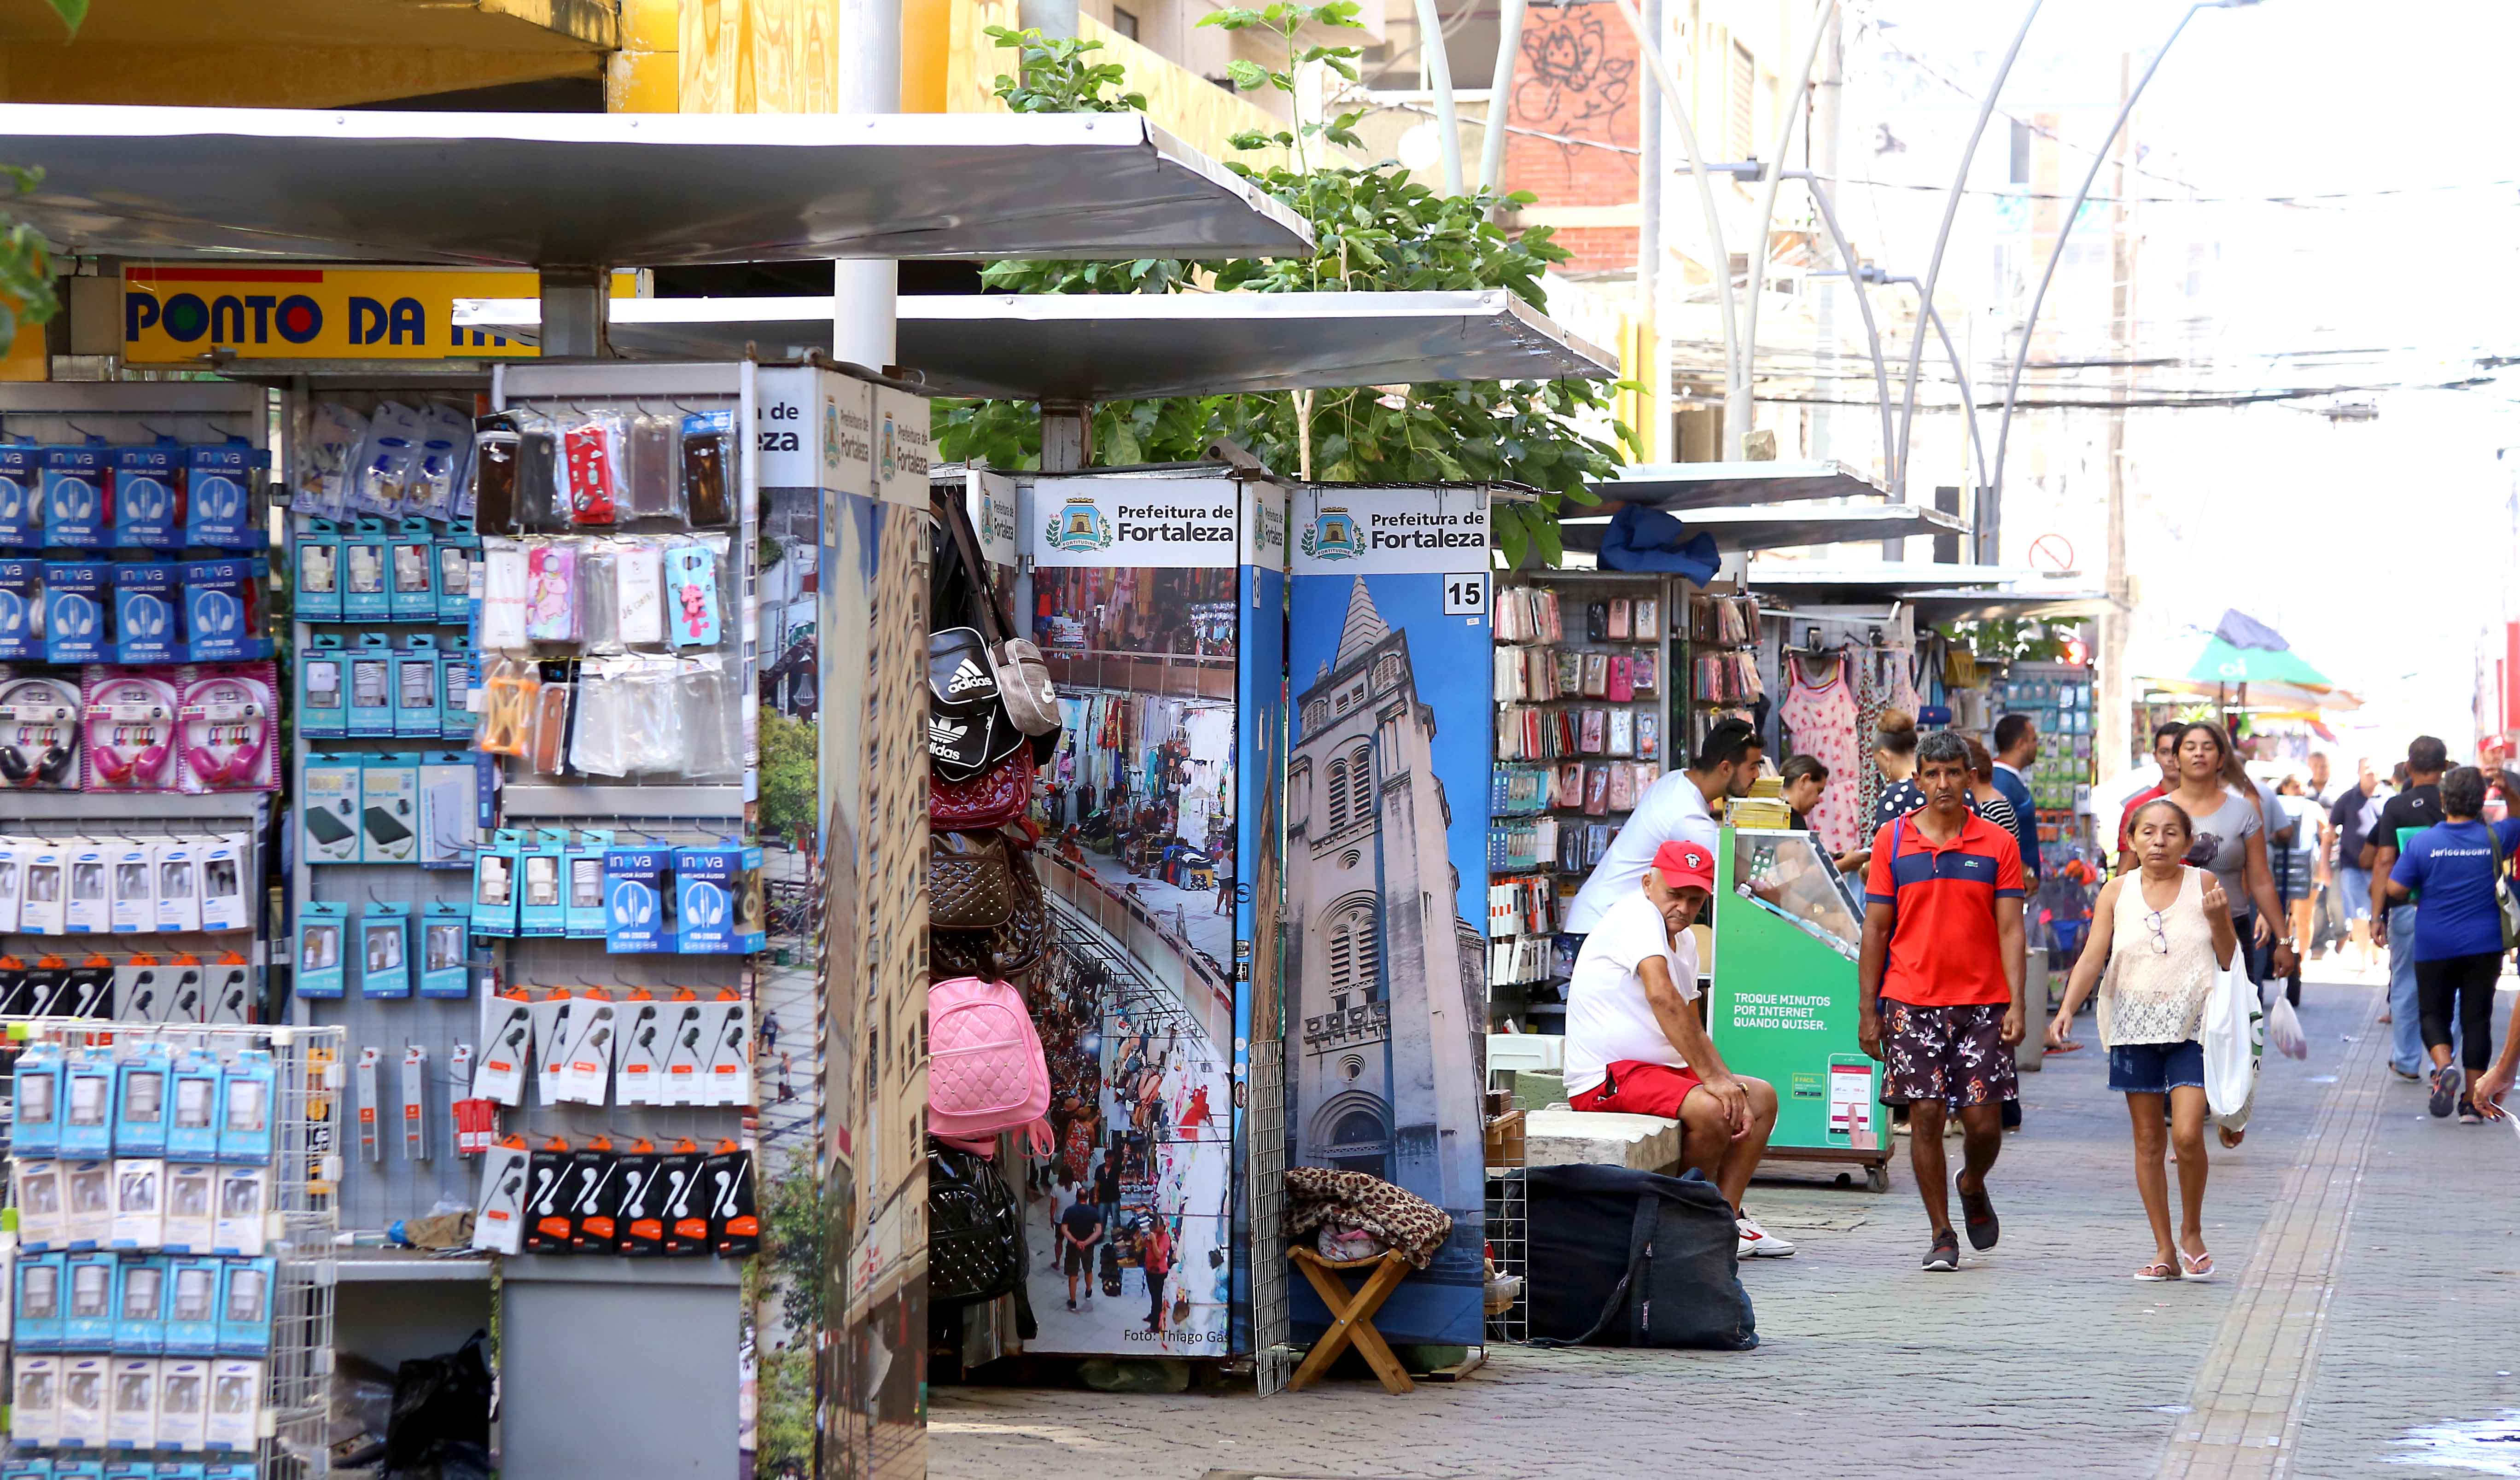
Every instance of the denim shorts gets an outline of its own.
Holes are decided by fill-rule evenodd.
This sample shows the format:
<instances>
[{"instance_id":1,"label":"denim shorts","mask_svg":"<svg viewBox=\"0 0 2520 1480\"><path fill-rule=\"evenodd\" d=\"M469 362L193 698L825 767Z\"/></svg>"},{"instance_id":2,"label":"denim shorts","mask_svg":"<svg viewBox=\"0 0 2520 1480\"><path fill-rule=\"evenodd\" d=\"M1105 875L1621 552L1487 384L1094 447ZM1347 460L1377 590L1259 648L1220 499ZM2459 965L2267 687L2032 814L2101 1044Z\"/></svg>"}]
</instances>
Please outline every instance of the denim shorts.
<instances>
[{"instance_id":1,"label":"denim shorts","mask_svg":"<svg viewBox=\"0 0 2520 1480\"><path fill-rule=\"evenodd\" d=\"M2182 1087L2205 1088L2203 1049L2197 1041L2189 1040L2172 1044L2120 1045L2110 1049L2108 1089L2115 1093L2166 1094L2173 1089Z\"/></svg>"}]
</instances>

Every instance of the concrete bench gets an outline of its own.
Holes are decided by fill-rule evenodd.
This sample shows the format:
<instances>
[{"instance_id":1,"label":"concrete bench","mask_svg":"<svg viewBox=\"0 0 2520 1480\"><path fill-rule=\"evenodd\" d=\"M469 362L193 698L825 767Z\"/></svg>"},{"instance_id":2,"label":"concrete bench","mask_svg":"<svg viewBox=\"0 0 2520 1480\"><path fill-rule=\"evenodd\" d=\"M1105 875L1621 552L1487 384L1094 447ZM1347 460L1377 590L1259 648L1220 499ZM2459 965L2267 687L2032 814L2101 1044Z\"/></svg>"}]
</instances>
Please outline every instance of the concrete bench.
<instances>
[{"instance_id":1,"label":"concrete bench","mask_svg":"<svg viewBox=\"0 0 2520 1480\"><path fill-rule=\"evenodd\" d=\"M1526 1166L1594 1164L1618 1166L1658 1173L1675 1173L1681 1161L1682 1140L1678 1121L1642 1115L1602 1112L1577 1112L1561 1104L1525 1114Z\"/></svg>"}]
</instances>

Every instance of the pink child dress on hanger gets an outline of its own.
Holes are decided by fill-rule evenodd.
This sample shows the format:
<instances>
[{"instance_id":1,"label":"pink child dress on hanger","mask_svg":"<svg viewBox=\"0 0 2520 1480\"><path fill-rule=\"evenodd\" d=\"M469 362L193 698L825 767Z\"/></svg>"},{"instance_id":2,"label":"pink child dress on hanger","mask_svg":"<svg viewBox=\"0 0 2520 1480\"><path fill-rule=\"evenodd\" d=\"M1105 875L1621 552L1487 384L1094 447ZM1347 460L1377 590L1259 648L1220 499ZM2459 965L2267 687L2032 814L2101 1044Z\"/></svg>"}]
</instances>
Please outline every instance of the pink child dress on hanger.
<instances>
[{"instance_id":1,"label":"pink child dress on hanger","mask_svg":"<svg viewBox=\"0 0 2520 1480\"><path fill-rule=\"evenodd\" d=\"M1833 656L1824 662L1825 679L1814 682L1807 659L1789 658L1787 664L1788 691L1778 714L1789 731L1793 752L1813 755L1828 769L1829 783L1808 816L1812 829L1831 855L1846 853L1859 845L1858 793L1861 777L1857 735L1857 702L1843 663Z\"/></svg>"}]
</instances>

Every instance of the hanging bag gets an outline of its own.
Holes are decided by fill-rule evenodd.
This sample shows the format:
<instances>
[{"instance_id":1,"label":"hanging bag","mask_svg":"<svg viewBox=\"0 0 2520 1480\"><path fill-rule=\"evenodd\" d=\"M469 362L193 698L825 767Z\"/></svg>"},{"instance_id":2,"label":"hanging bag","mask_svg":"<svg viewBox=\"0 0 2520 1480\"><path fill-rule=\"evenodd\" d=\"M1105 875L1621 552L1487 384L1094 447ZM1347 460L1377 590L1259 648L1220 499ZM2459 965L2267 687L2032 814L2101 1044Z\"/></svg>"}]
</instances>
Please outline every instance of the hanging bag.
<instances>
[{"instance_id":1,"label":"hanging bag","mask_svg":"<svg viewBox=\"0 0 2520 1480\"><path fill-rule=\"evenodd\" d=\"M1012 823L1023 815L1033 790L1035 769L1030 750L1020 748L977 776L959 782L947 780L931 768L928 810L931 828L961 830L982 830Z\"/></svg>"},{"instance_id":2,"label":"hanging bag","mask_svg":"<svg viewBox=\"0 0 2520 1480\"><path fill-rule=\"evenodd\" d=\"M947 518L950 536L978 592L970 614L995 694L1007 719L1019 734L1036 738L1058 734L1064 727L1056 690L1037 646L1008 629L986 580L986 567L967 518Z\"/></svg>"},{"instance_id":3,"label":"hanging bag","mask_svg":"<svg viewBox=\"0 0 2520 1480\"><path fill-rule=\"evenodd\" d=\"M1006 923L1013 912L1014 869L1008 840L996 832L968 832L935 830L930 832L928 863L929 886L929 919L932 928L963 930L991 930Z\"/></svg>"},{"instance_id":4,"label":"hanging bag","mask_svg":"<svg viewBox=\"0 0 2520 1480\"><path fill-rule=\"evenodd\" d=\"M2249 1118L2266 1023L2257 987L2246 977L2244 945L2235 948L2230 965L2220 968L2207 1000L2199 1040L2203 1053L2209 1108L2215 1121L2228 1130L2244 1131Z\"/></svg>"},{"instance_id":5,"label":"hanging bag","mask_svg":"<svg viewBox=\"0 0 2520 1480\"><path fill-rule=\"evenodd\" d=\"M931 1306L945 1308L982 1303L1012 1292L1020 1282L1023 1265L1020 1211L1013 1195L988 1159L930 1140L927 1148L927 1297Z\"/></svg>"},{"instance_id":6,"label":"hanging bag","mask_svg":"<svg viewBox=\"0 0 2520 1480\"><path fill-rule=\"evenodd\" d=\"M968 1140L1016 1130L1028 1136L1033 1155L1046 1157L1056 1147L1047 1118L1051 1095L1045 1053L1020 993L1006 981L965 976L935 982L928 994L929 1093L927 1126L931 1134Z\"/></svg>"}]
</instances>

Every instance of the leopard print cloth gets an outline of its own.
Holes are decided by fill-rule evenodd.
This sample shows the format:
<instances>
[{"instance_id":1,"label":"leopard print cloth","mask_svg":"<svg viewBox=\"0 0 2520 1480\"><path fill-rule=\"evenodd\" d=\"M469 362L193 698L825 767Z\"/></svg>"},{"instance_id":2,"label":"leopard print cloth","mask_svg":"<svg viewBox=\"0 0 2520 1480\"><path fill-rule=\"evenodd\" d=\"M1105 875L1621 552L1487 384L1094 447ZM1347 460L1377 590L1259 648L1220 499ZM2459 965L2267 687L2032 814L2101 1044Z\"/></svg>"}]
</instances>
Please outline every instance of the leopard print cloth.
<instances>
[{"instance_id":1,"label":"leopard print cloth","mask_svg":"<svg viewBox=\"0 0 2520 1480\"><path fill-rule=\"evenodd\" d=\"M1311 1167L1289 1167L1282 1173L1288 1201L1287 1235L1290 1244L1328 1224L1373 1233L1417 1269L1425 1269L1452 1233L1453 1221L1446 1211L1408 1191L1366 1173Z\"/></svg>"}]
</instances>

